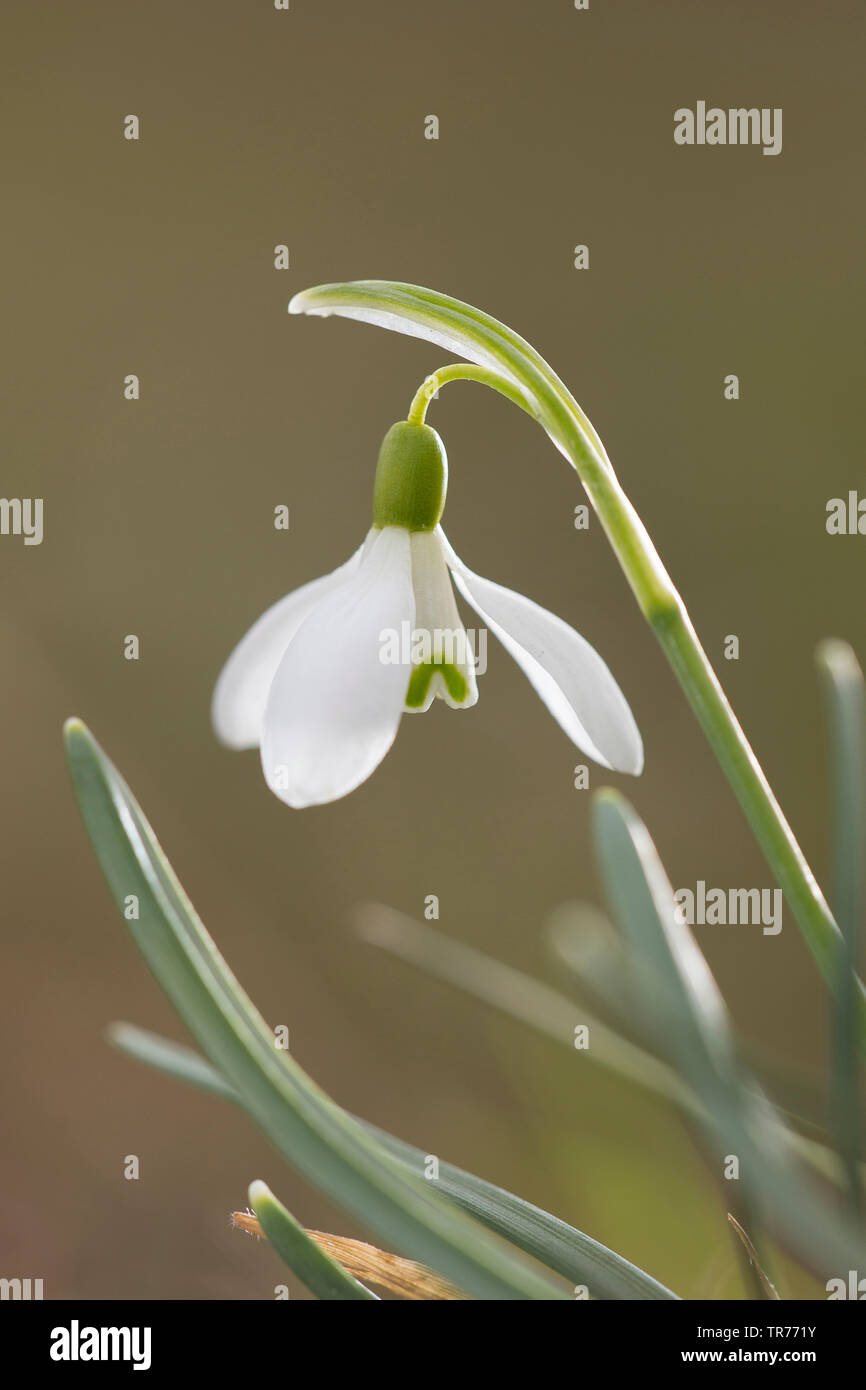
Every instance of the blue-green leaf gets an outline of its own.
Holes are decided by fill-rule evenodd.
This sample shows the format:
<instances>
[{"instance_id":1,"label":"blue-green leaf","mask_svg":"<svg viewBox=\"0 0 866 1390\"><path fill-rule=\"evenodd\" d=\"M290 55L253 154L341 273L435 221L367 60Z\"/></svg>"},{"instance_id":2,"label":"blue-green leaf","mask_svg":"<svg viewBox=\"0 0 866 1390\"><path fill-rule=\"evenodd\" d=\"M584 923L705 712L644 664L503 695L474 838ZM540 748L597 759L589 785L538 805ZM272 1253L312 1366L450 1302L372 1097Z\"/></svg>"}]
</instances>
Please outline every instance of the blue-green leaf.
<instances>
[{"instance_id":1,"label":"blue-green leaf","mask_svg":"<svg viewBox=\"0 0 866 1390\"><path fill-rule=\"evenodd\" d=\"M262 1181L256 1180L249 1187L249 1203L257 1218L264 1234L276 1252L309 1290L320 1299L333 1301L362 1300L378 1300L378 1296L360 1283L310 1237L306 1231Z\"/></svg>"},{"instance_id":2,"label":"blue-green leaf","mask_svg":"<svg viewBox=\"0 0 866 1390\"><path fill-rule=\"evenodd\" d=\"M139 917L125 922L154 974L212 1064L243 1097L245 1108L279 1149L307 1178L379 1235L387 1245L430 1266L476 1297L490 1299L556 1299L565 1295L420 1178L412 1177L355 1121L338 1108L275 1043L274 1034L239 986L183 891L144 816L119 774L81 723L71 720L66 729L67 756L84 820L114 898L121 912L130 894L139 898Z\"/></svg>"},{"instance_id":3,"label":"blue-green leaf","mask_svg":"<svg viewBox=\"0 0 866 1390\"><path fill-rule=\"evenodd\" d=\"M648 832L625 799L609 790L594 797L594 823L598 856L614 918L644 971L647 1008L652 1008L670 1048L671 1059L702 1100L707 1116L705 1131L715 1152L720 1174L731 1157L738 1161L738 1180L781 1239L806 1264L828 1277L850 1268L866 1267L866 1246L861 1235L847 1223L804 1178L795 1160L793 1140L777 1111L764 1099L756 1082L740 1073L723 999L694 938L677 909L672 889Z\"/></svg>"},{"instance_id":4,"label":"blue-green leaf","mask_svg":"<svg viewBox=\"0 0 866 1390\"><path fill-rule=\"evenodd\" d=\"M440 1160L438 1187L468 1214L576 1285L586 1285L591 1297L606 1300L666 1300L678 1297L665 1286L615 1252L542 1209L470 1173ZM128 1024L115 1024L110 1031L110 1039L122 1052L179 1080L241 1105L241 1096L205 1061L190 1049ZM427 1153L363 1121L359 1122L411 1173L424 1173Z\"/></svg>"}]
</instances>

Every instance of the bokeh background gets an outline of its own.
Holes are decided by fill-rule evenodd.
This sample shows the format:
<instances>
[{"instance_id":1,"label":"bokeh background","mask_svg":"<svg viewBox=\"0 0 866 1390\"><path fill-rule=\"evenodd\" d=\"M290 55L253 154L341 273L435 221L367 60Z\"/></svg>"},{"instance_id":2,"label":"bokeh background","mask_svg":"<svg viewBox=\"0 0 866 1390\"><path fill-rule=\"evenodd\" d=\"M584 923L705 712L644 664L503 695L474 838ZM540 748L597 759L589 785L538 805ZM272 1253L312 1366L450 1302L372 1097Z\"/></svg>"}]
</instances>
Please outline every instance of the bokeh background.
<instances>
[{"instance_id":1,"label":"bokeh background","mask_svg":"<svg viewBox=\"0 0 866 1390\"><path fill-rule=\"evenodd\" d=\"M265 1247L228 1228L252 1178L264 1177L307 1225L364 1235L284 1164L240 1113L150 1073L108 1049L103 1029L117 1018L185 1037L112 910L78 816L61 753L62 719L80 714L127 776L220 947L270 1021L289 1025L294 1055L350 1109L551 1209L628 1256L688 1297L738 1297L742 1289L720 1195L677 1115L604 1071L362 944L350 928L353 905L371 898L420 916L426 894L440 896L440 929L552 982L542 927L563 899L601 900L590 848L590 794L572 788L576 754L495 641L476 710L408 720L380 772L342 803L295 814L265 791L256 756L225 752L209 731L208 702L219 666L251 621L282 593L343 561L365 532L378 442L443 354L432 346L353 323L288 318L290 294L321 281L382 276L432 285L488 309L530 338L568 382L595 424L674 578L817 874L828 870L826 749L812 651L822 635L844 635L864 652L862 539L825 534L825 502L863 484L863 6L841 0L819 7L802 0L594 0L583 14L567 0L406 3L293 0L288 14L248 0L6 4L3 8L3 495L45 498L45 543L0 537L2 678L2 1153L0 1157L0 1274L45 1278L46 1297L270 1298L282 1269ZM647 770L637 783L592 770L592 787L618 781L651 827L675 884L770 886L769 872L599 529L573 530L579 483L537 427L496 395L452 385L431 410L451 456L448 535L473 568L529 594L573 623L602 651L631 701L646 740ZM748 928L703 928L699 935L744 1039L819 1080L826 1061L827 998L790 916L777 939ZM696 102L784 108L784 152L674 146L673 110ZM786 1290L821 1296L807 1277L790 1271ZM125 374L140 375L141 400L123 400ZM288 534L271 526L278 503L292 509ZM574 244L589 245L590 270L572 268ZM141 660L122 659L127 633L140 636ZM121 1176L128 1153L140 1155L141 1181ZM121 136L127 113L142 121L137 144ZM741 400L724 400L723 378L739 374ZM275 244L290 246L290 270L273 269ZM729 633L740 636L740 661L721 658ZM425 115L440 117L440 140L424 140Z\"/></svg>"}]
</instances>

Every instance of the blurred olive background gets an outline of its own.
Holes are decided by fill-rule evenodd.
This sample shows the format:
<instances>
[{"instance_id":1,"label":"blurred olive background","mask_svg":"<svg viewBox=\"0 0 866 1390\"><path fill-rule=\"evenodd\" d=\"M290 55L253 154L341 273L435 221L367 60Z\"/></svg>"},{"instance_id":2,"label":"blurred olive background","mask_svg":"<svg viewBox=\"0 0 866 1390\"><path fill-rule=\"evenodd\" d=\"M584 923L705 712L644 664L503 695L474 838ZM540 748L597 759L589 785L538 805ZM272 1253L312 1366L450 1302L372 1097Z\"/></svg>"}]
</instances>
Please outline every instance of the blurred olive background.
<instances>
[{"instance_id":1,"label":"blurred olive background","mask_svg":"<svg viewBox=\"0 0 866 1390\"><path fill-rule=\"evenodd\" d=\"M77 813L61 753L62 719L80 714L129 780L220 947L270 1021L289 1026L294 1055L343 1104L412 1141L521 1193L612 1245L688 1297L740 1297L741 1286L720 1195L677 1116L565 1047L560 1049L358 942L351 908L371 898L420 916L426 894L439 895L441 930L552 981L542 927L563 899L601 900L590 848L590 794L572 787L578 756L493 639L477 709L406 720L393 750L371 781L340 804L293 813L265 790L256 756L223 751L208 726L211 686L232 645L271 601L345 559L366 532L377 445L427 372L449 359L435 347L355 323L288 318L290 294L322 281L380 276L432 285L491 311L528 337L563 376L593 420L673 576L816 873L828 871L826 746L812 652L823 634L846 636L864 653L862 539L825 534L825 502L862 484L863 8L856 3L594 0L583 14L567 0L404 3L295 0L285 14L265 0L69 4L7 0L3 14L4 495L45 498L44 544L2 537L2 1162L0 1274L44 1278L46 1297L270 1298L282 1268L265 1247L228 1229L251 1178L264 1177L308 1226L365 1234L285 1166L241 1114L150 1073L109 1050L102 1030L116 1018L185 1037L113 912ZM449 387L430 411L451 456L447 533L468 564L561 613L601 650L631 701L646 740L647 772L636 782L591 769L593 788L617 780L650 826L676 885L771 886L769 872L597 525L574 531L580 485L540 429L496 395L467 385ZM826 1058L827 998L789 913L777 939L745 926L698 930L744 1039L820 1077ZM673 111L697 102L784 108L784 149L675 147ZM273 530L273 507L291 507L290 532ZM123 1180L126 1154L140 1156L141 1181ZM723 661L725 635L740 636L740 661ZM123 400L126 374L140 376L141 400ZM723 399L726 374L739 374L741 400ZM572 268L575 244L589 245L590 270ZM140 638L140 661L123 660L123 638ZM142 122L137 144L121 134L128 113ZM288 272L273 267L277 243L291 248ZM426 115L439 116L440 140L424 140ZM787 1291L822 1292L797 1274Z\"/></svg>"}]
</instances>

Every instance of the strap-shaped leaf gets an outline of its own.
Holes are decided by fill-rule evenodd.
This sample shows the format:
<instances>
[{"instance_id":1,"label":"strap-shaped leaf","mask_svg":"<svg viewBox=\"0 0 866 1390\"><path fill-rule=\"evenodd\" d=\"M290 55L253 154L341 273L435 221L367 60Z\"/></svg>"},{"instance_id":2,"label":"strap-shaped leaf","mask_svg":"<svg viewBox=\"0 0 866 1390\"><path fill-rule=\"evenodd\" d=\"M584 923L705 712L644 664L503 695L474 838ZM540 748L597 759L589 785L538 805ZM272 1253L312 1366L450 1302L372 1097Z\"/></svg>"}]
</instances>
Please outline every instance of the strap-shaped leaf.
<instances>
[{"instance_id":1,"label":"strap-shaped leaf","mask_svg":"<svg viewBox=\"0 0 866 1390\"><path fill-rule=\"evenodd\" d=\"M131 893L139 899L139 917L126 923L157 979L212 1064L243 1096L245 1108L279 1149L307 1178L379 1235L390 1246L434 1268L475 1297L486 1299L554 1299L566 1296L423 1180L408 1175L362 1126L337 1107L275 1043L274 1035L235 979L183 891L144 816L119 774L80 721L69 721L66 731L68 761L85 823L115 901L121 910Z\"/></svg>"},{"instance_id":2,"label":"strap-shaped leaf","mask_svg":"<svg viewBox=\"0 0 866 1390\"><path fill-rule=\"evenodd\" d=\"M707 1117L705 1128L721 1167L731 1155L739 1161L739 1181L770 1220L777 1234L806 1265L826 1277L851 1268L866 1268L866 1246L862 1238L804 1178L795 1160L792 1137L753 1079L740 1075L723 1000L695 939L677 911L672 888L648 832L625 799L611 790L595 796L593 806L597 850L608 898L617 924L643 967L648 1007L651 1000L668 1042L671 1059L702 1100Z\"/></svg>"},{"instance_id":3,"label":"strap-shaped leaf","mask_svg":"<svg viewBox=\"0 0 866 1390\"><path fill-rule=\"evenodd\" d=\"M360 1283L310 1237L306 1231L260 1179L249 1187L249 1201L264 1234L276 1252L309 1290L320 1299L331 1301L370 1300L379 1301L377 1295Z\"/></svg>"},{"instance_id":4,"label":"strap-shaped leaf","mask_svg":"<svg viewBox=\"0 0 866 1390\"><path fill-rule=\"evenodd\" d=\"M542 1209L481 1178L440 1160L438 1186L451 1200L483 1224L576 1285L586 1285L591 1297L609 1300L666 1300L678 1297L651 1276L610 1249ZM108 1035L113 1044L126 1054L178 1080L241 1105L241 1096L203 1059L193 1050L126 1023L113 1025ZM426 1161L425 1152L367 1123L360 1121L398 1161L415 1174L423 1173Z\"/></svg>"},{"instance_id":5,"label":"strap-shaped leaf","mask_svg":"<svg viewBox=\"0 0 866 1390\"><path fill-rule=\"evenodd\" d=\"M647 985L645 965L631 961L623 1001L629 1001L629 990L640 985L640 998L633 1003L634 1020L640 1025L655 1016L652 1050L631 1040L558 991L401 912L379 904L366 904L358 911L358 928L364 939L529 1026L573 1051L573 1029L578 1022L589 1029L593 1046L578 1055L592 1064L596 1063L665 1100L671 1101L697 1120L707 1119L704 1103L698 1093L661 1053L657 997ZM823 1177L838 1181L838 1163L834 1153L821 1143L793 1130L785 1133L800 1155ZM572 968L569 917L558 913L554 944L566 968Z\"/></svg>"}]
</instances>

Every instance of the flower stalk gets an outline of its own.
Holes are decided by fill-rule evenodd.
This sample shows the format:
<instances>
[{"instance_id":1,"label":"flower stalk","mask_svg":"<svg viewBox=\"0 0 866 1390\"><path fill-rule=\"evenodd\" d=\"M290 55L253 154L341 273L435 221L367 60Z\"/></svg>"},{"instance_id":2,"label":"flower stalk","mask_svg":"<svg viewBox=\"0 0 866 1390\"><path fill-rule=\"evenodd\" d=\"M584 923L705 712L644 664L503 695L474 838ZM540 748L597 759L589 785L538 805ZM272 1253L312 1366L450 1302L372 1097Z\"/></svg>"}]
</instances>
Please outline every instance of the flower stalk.
<instances>
[{"instance_id":1,"label":"flower stalk","mask_svg":"<svg viewBox=\"0 0 866 1390\"><path fill-rule=\"evenodd\" d=\"M476 370L457 363L428 377L413 401L411 419L423 419L428 401L447 380L474 379L498 390L535 417L578 474L644 616L657 637L722 768L826 982L835 984L842 938L820 888L749 743L689 618L686 606L666 570L647 531L620 484L600 438L566 386L530 344L501 322L465 303L429 289L397 282L363 281L318 286L294 296L289 312L350 317L426 339L470 359ZM866 1049L866 992L858 985L858 1034L861 1048Z\"/></svg>"},{"instance_id":2,"label":"flower stalk","mask_svg":"<svg viewBox=\"0 0 866 1390\"><path fill-rule=\"evenodd\" d=\"M530 403L504 376L493 371L470 363L460 362L438 369L427 377L413 397L407 419L408 423L419 425L425 423L427 410L432 400L436 398L441 387L453 381L474 381L485 385L497 391L534 418L538 418Z\"/></svg>"}]
</instances>

